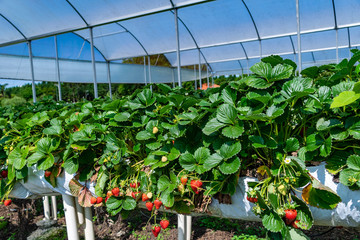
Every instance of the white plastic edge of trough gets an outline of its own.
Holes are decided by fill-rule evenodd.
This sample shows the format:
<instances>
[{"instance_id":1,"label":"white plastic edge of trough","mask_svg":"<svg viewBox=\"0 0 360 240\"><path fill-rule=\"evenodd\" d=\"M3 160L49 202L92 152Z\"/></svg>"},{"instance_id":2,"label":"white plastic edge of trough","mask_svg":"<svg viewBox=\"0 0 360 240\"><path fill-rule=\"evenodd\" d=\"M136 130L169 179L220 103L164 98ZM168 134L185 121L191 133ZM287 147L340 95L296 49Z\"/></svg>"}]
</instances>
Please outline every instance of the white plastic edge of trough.
<instances>
[{"instance_id":1,"label":"white plastic edge of trough","mask_svg":"<svg viewBox=\"0 0 360 240\"><path fill-rule=\"evenodd\" d=\"M315 225L330 226L360 227L360 191L352 191L346 186L340 183L333 182L333 177L325 168L325 163L315 167L309 167L309 172L323 184L333 190L341 197L342 201L334 210L327 210L310 207L315 221ZM28 182L17 182L9 197L16 198L38 198L45 195L52 195L56 194L67 195L71 195L69 187L69 182L74 176L63 172L57 179L57 188L52 187L44 178L44 171L35 169L35 167L29 170ZM256 180L253 178L245 177L241 177L237 186L236 192L232 197L232 204L220 204L215 198L209 208L213 216L251 221L260 221L260 219L252 213L252 203L246 200L247 182ZM86 184L90 191L94 194L94 184Z\"/></svg>"}]
</instances>

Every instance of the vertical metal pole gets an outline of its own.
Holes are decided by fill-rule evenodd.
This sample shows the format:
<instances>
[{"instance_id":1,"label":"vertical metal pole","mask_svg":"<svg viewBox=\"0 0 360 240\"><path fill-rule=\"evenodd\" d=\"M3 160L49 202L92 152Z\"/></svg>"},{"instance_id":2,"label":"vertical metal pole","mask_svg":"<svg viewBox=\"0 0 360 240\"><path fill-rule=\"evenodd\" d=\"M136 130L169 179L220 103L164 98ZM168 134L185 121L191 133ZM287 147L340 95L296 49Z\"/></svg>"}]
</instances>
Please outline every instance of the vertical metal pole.
<instances>
[{"instance_id":1,"label":"vertical metal pole","mask_svg":"<svg viewBox=\"0 0 360 240\"><path fill-rule=\"evenodd\" d=\"M302 63L301 42L300 25L300 13L299 0L296 0L296 8L297 26L297 34L298 52L298 59L299 73L299 75L302 70Z\"/></svg>"},{"instance_id":2,"label":"vertical metal pole","mask_svg":"<svg viewBox=\"0 0 360 240\"><path fill-rule=\"evenodd\" d=\"M57 73L58 87L59 101L62 101L61 83L60 74L59 62L58 55L58 48L57 41L57 37L55 34L54 38L55 44L56 60L56 71Z\"/></svg>"},{"instance_id":3,"label":"vertical metal pole","mask_svg":"<svg viewBox=\"0 0 360 240\"><path fill-rule=\"evenodd\" d=\"M196 65L194 65L194 74L195 86L195 90L197 90L197 76Z\"/></svg>"},{"instance_id":4,"label":"vertical metal pole","mask_svg":"<svg viewBox=\"0 0 360 240\"><path fill-rule=\"evenodd\" d=\"M91 26L89 29L90 33L90 37L91 51L92 64L93 72L94 88L94 94L95 98L98 98L98 93L97 82L96 71L96 67L94 51L93 34L93 30Z\"/></svg>"},{"instance_id":5,"label":"vertical metal pole","mask_svg":"<svg viewBox=\"0 0 360 240\"><path fill-rule=\"evenodd\" d=\"M144 55L143 59L144 57L144 79L145 87L147 84L147 72L146 68L147 70L146 62L146 58Z\"/></svg>"},{"instance_id":6,"label":"vertical metal pole","mask_svg":"<svg viewBox=\"0 0 360 240\"><path fill-rule=\"evenodd\" d=\"M43 199L44 215L45 220L50 220L50 207L49 196L44 196Z\"/></svg>"},{"instance_id":7,"label":"vertical metal pole","mask_svg":"<svg viewBox=\"0 0 360 240\"><path fill-rule=\"evenodd\" d=\"M55 220L57 220L57 207L56 196L52 196L51 199L52 213L54 221Z\"/></svg>"},{"instance_id":8,"label":"vertical metal pole","mask_svg":"<svg viewBox=\"0 0 360 240\"><path fill-rule=\"evenodd\" d=\"M349 28L347 28L348 37L348 41L349 53L349 58L351 58L351 38Z\"/></svg>"},{"instance_id":9,"label":"vertical metal pole","mask_svg":"<svg viewBox=\"0 0 360 240\"><path fill-rule=\"evenodd\" d=\"M151 67L150 56L147 56L148 60L148 68L149 80L149 84L152 84L151 76ZM152 87L152 85L150 87L151 92L153 90Z\"/></svg>"},{"instance_id":10,"label":"vertical metal pole","mask_svg":"<svg viewBox=\"0 0 360 240\"><path fill-rule=\"evenodd\" d=\"M339 51L338 44L339 46L338 41L338 30L336 27L336 60L338 65L339 61Z\"/></svg>"},{"instance_id":11,"label":"vertical metal pole","mask_svg":"<svg viewBox=\"0 0 360 240\"><path fill-rule=\"evenodd\" d=\"M31 41L28 41L27 44L28 44L29 56L31 72L32 86L32 93L33 97L33 101L35 104L37 100L36 97L36 92L34 76L34 72L33 59L32 50Z\"/></svg>"},{"instance_id":12,"label":"vertical metal pole","mask_svg":"<svg viewBox=\"0 0 360 240\"><path fill-rule=\"evenodd\" d=\"M199 79L200 89L202 89L202 83L201 68L201 55L200 48L198 53L199 61Z\"/></svg>"},{"instance_id":13,"label":"vertical metal pole","mask_svg":"<svg viewBox=\"0 0 360 240\"><path fill-rule=\"evenodd\" d=\"M192 228L192 217L191 215L187 215L185 216L186 220L185 226L186 228L186 240L190 240L191 236Z\"/></svg>"},{"instance_id":14,"label":"vertical metal pole","mask_svg":"<svg viewBox=\"0 0 360 240\"><path fill-rule=\"evenodd\" d=\"M178 214L178 240L185 240L186 236L186 216L181 214Z\"/></svg>"},{"instance_id":15,"label":"vertical metal pole","mask_svg":"<svg viewBox=\"0 0 360 240\"><path fill-rule=\"evenodd\" d=\"M181 72L181 68L180 70L181 65L180 52L180 45L179 36L178 19L178 9L176 8L174 9L175 21L175 28L176 34L177 56L177 61L178 65L177 68L178 82L178 86L181 87L182 87Z\"/></svg>"},{"instance_id":16,"label":"vertical metal pole","mask_svg":"<svg viewBox=\"0 0 360 240\"><path fill-rule=\"evenodd\" d=\"M112 93L111 78L110 63L110 61L108 61L106 62L107 66L107 75L109 87L109 91L110 99L112 99Z\"/></svg>"},{"instance_id":17,"label":"vertical metal pole","mask_svg":"<svg viewBox=\"0 0 360 240\"><path fill-rule=\"evenodd\" d=\"M84 230L85 240L95 240L94 228L93 225L92 212L91 207L86 207L85 210L85 228Z\"/></svg>"},{"instance_id":18,"label":"vertical metal pole","mask_svg":"<svg viewBox=\"0 0 360 240\"><path fill-rule=\"evenodd\" d=\"M172 75L173 88L175 88L175 75L173 67L172 69L171 67Z\"/></svg>"},{"instance_id":19,"label":"vertical metal pole","mask_svg":"<svg viewBox=\"0 0 360 240\"><path fill-rule=\"evenodd\" d=\"M249 59L247 59L247 74L250 75L249 63Z\"/></svg>"},{"instance_id":20,"label":"vertical metal pole","mask_svg":"<svg viewBox=\"0 0 360 240\"><path fill-rule=\"evenodd\" d=\"M262 46L261 39L259 39L259 51L260 61L262 58Z\"/></svg>"},{"instance_id":21,"label":"vertical metal pole","mask_svg":"<svg viewBox=\"0 0 360 240\"><path fill-rule=\"evenodd\" d=\"M209 83L210 85L209 80L209 76L208 72L209 74L208 70L208 66L206 69L207 73L206 71L207 79L207 85L208 89L210 86Z\"/></svg>"},{"instance_id":22,"label":"vertical metal pole","mask_svg":"<svg viewBox=\"0 0 360 240\"><path fill-rule=\"evenodd\" d=\"M68 240L79 240L78 230L77 225L77 217L74 200L74 197L70 196L65 194L66 195L62 195L64 208L65 218L66 222L67 234Z\"/></svg>"},{"instance_id":23,"label":"vertical metal pole","mask_svg":"<svg viewBox=\"0 0 360 240\"><path fill-rule=\"evenodd\" d=\"M214 86L214 84L213 73L211 73L212 86Z\"/></svg>"},{"instance_id":24,"label":"vertical metal pole","mask_svg":"<svg viewBox=\"0 0 360 240\"><path fill-rule=\"evenodd\" d=\"M83 219L85 218L84 215L84 207L81 206L78 201L78 198L75 198L75 204L77 215L78 224L80 225L84 224L85 220Z\"/></svg>"}]
</instances>

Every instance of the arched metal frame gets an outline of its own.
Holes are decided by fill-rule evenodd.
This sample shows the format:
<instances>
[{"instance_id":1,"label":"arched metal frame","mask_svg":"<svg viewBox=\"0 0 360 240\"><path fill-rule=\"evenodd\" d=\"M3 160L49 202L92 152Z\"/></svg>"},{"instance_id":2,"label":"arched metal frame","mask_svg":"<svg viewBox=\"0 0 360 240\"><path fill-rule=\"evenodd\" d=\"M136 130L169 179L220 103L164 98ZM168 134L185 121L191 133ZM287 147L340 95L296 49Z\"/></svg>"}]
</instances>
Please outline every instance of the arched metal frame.
<instances>
[{"instance_id":1,"label":"arched metal frame","mask_svg":"<svg viewBox=\"0 0 360 240\"><path fill-rule=\"evenodd\" d=\"M171 7L165 7L152 12L136 14L130 17L126 17L117 19L104 23L89 25L88 23L81 13L69 0L66 1L80 18L81 18L86 26L69 30L49 33L29 38L24 35L19 28L12 23L11 20L2 14L0 14L0 17L4 18L12 27L23 36L24 40L18 40L6 43L7 44L0 44L0 46L10 45L16 43L28 41L46 37L84 29L91 28L108 24L115 23L125 29L143 49L146 55L149 56L148 52L144 46L136 36L130 31L122 26L119 22L131 19L158 13L170 11L174 14L176 9L188 7L206 2L210 2L212 0L206 0L198 2L192 2L179 6L175 6L171 0L169 0L171 4ZM202 49L210 47L227 45L237 43L239 43L244 51L246 60L250 59L242 43L255 40L241 41L237 41L229 43L221 43L213 44L210 46L200 46L190 30L183 20L179 16L177 18L187 30L194 42L196 47L187 49L181 49L181 51L195 49L197 49L205 61L208 68L213 72L210 64L203 53ZM267 39L272 39L272 38L288 36L291 44L294 55L296 53L292 37L295 34L280 34L275 36L261 37L258 30L257 25L252 15L251 11L244 0L240 0L246 9L253 24L257 37L257 41L259 41L259 47L260 59L262 56L262 48L261 41ZM335 0L332 0L333 13L334 17L334 27L332 28L321 29L306 31L306 33L312 33L332 30L336 30L336 37L338 38L338 30L341 29L347 29L348 32L349 48L351 48L349 26L338 28L335 4ZM301 72L301 41L300 20L300 16L299 16L297 33L298 37L298 64ZM106 62L118 59L107 59L103 53L98 48L97 50L103 57ZM338 40L336 38L336 54L338 60L339 58ZM225 61L245 59L240 57L233 59L227 60ZM94 84L96 81L96 74L94 74ZM298 6L299 0L295 0ZM180 61L180 56L177 57ZM88 40L82 37L86 41ZM166 53L165 51L160 53Z\"/></svg>"}]
</instances>

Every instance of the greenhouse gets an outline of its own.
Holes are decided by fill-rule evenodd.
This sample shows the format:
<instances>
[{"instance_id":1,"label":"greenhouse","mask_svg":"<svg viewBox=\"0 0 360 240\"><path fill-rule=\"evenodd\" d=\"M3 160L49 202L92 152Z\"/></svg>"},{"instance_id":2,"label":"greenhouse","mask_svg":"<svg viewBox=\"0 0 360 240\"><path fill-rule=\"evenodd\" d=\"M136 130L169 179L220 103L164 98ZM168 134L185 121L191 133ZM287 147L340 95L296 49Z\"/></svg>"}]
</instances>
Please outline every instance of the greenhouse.
<instances>
[{"instance_id":1,"label":"greenhouse","mask_svg":"<svg viewBox=\"0 0 360 240\"><path fill-rule=\"evenodd\" d=\"M34 199L42 199L39 211L33 215L43 215L42 224L49 224L62 231L65 239L177 239L317 239L337 231L330 239L360 239L360 118L359 114L360 84L360 0L159 0L105 1L55 0L3 0L0 5L0 239L29 238L25 225L30 209L35 209ZM224 235L200 235L200 226L212 226L211 221L228 223L211 230L229 232ZM136 227L120 227L137 214L148 219L135 223ZM8 218L7 211L17 212L19 232L9 234L15 229L12 217ZM45 236L49 229L39 225L38 231ZM247 232L248 224L256 227L256 234ZM66 231L58 223L65 219ZM233 218L243 222L236 225Z\"/></svg>"}]
</instances>

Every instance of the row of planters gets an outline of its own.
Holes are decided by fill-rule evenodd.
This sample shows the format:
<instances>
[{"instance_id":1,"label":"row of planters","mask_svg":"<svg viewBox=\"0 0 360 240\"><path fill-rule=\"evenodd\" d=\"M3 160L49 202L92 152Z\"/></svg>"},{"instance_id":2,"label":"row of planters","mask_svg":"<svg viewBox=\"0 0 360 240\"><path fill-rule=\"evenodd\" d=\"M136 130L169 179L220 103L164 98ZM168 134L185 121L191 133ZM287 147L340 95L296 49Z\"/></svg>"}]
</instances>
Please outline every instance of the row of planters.
<instances>
[{"instance_id":1,"label":"row of planters","mask_svg":"<svg viewBox=\"0 0 360 240\"><path fill-rule=\"evenodd\" d=\"M154 223L153 233L156 237L161 229L157 224L162 207L186 214L192 211L204 211L214 195L233 195L239 178L253 168L259 180L249 186L248 200L253 203L253 212L261 218L264 226L268 231L267 236L272 239L306 239L300 229L310 229L313 224L313 218L308 205L326 209L334 209L341 200L337 194L309 174L306 167L324 161L329 172L340 178L340 182L354 190L360 189L360 119L358 105L360 96L359 65L355 66L360 57L360 52L354 51L353 57L338 64L305 69L300 77L295 75L295 62L275 56L268 57L251 67L252 75L224 84L219 88L190 92L180 88L172 89L166 85L156 85L153 92L146 88L113 101L98 99L92 102L70 104L45 101L20 108L0 108L0 166L3 171L0 186L0 196L5 201L17 181L26 181L29 167L35 166L40 170L44 170L46 180L56 187L58 176L64 171L75 176L68 186L84 207L105 205L111 215L121 214L125 217L136 207L138 201L144 201ZM96 182L95 196L80 182ZM160 223L164 229L170 223L164 218ZM302 200L294 194L302 188Z\"/></svg>"}]
</instances>

